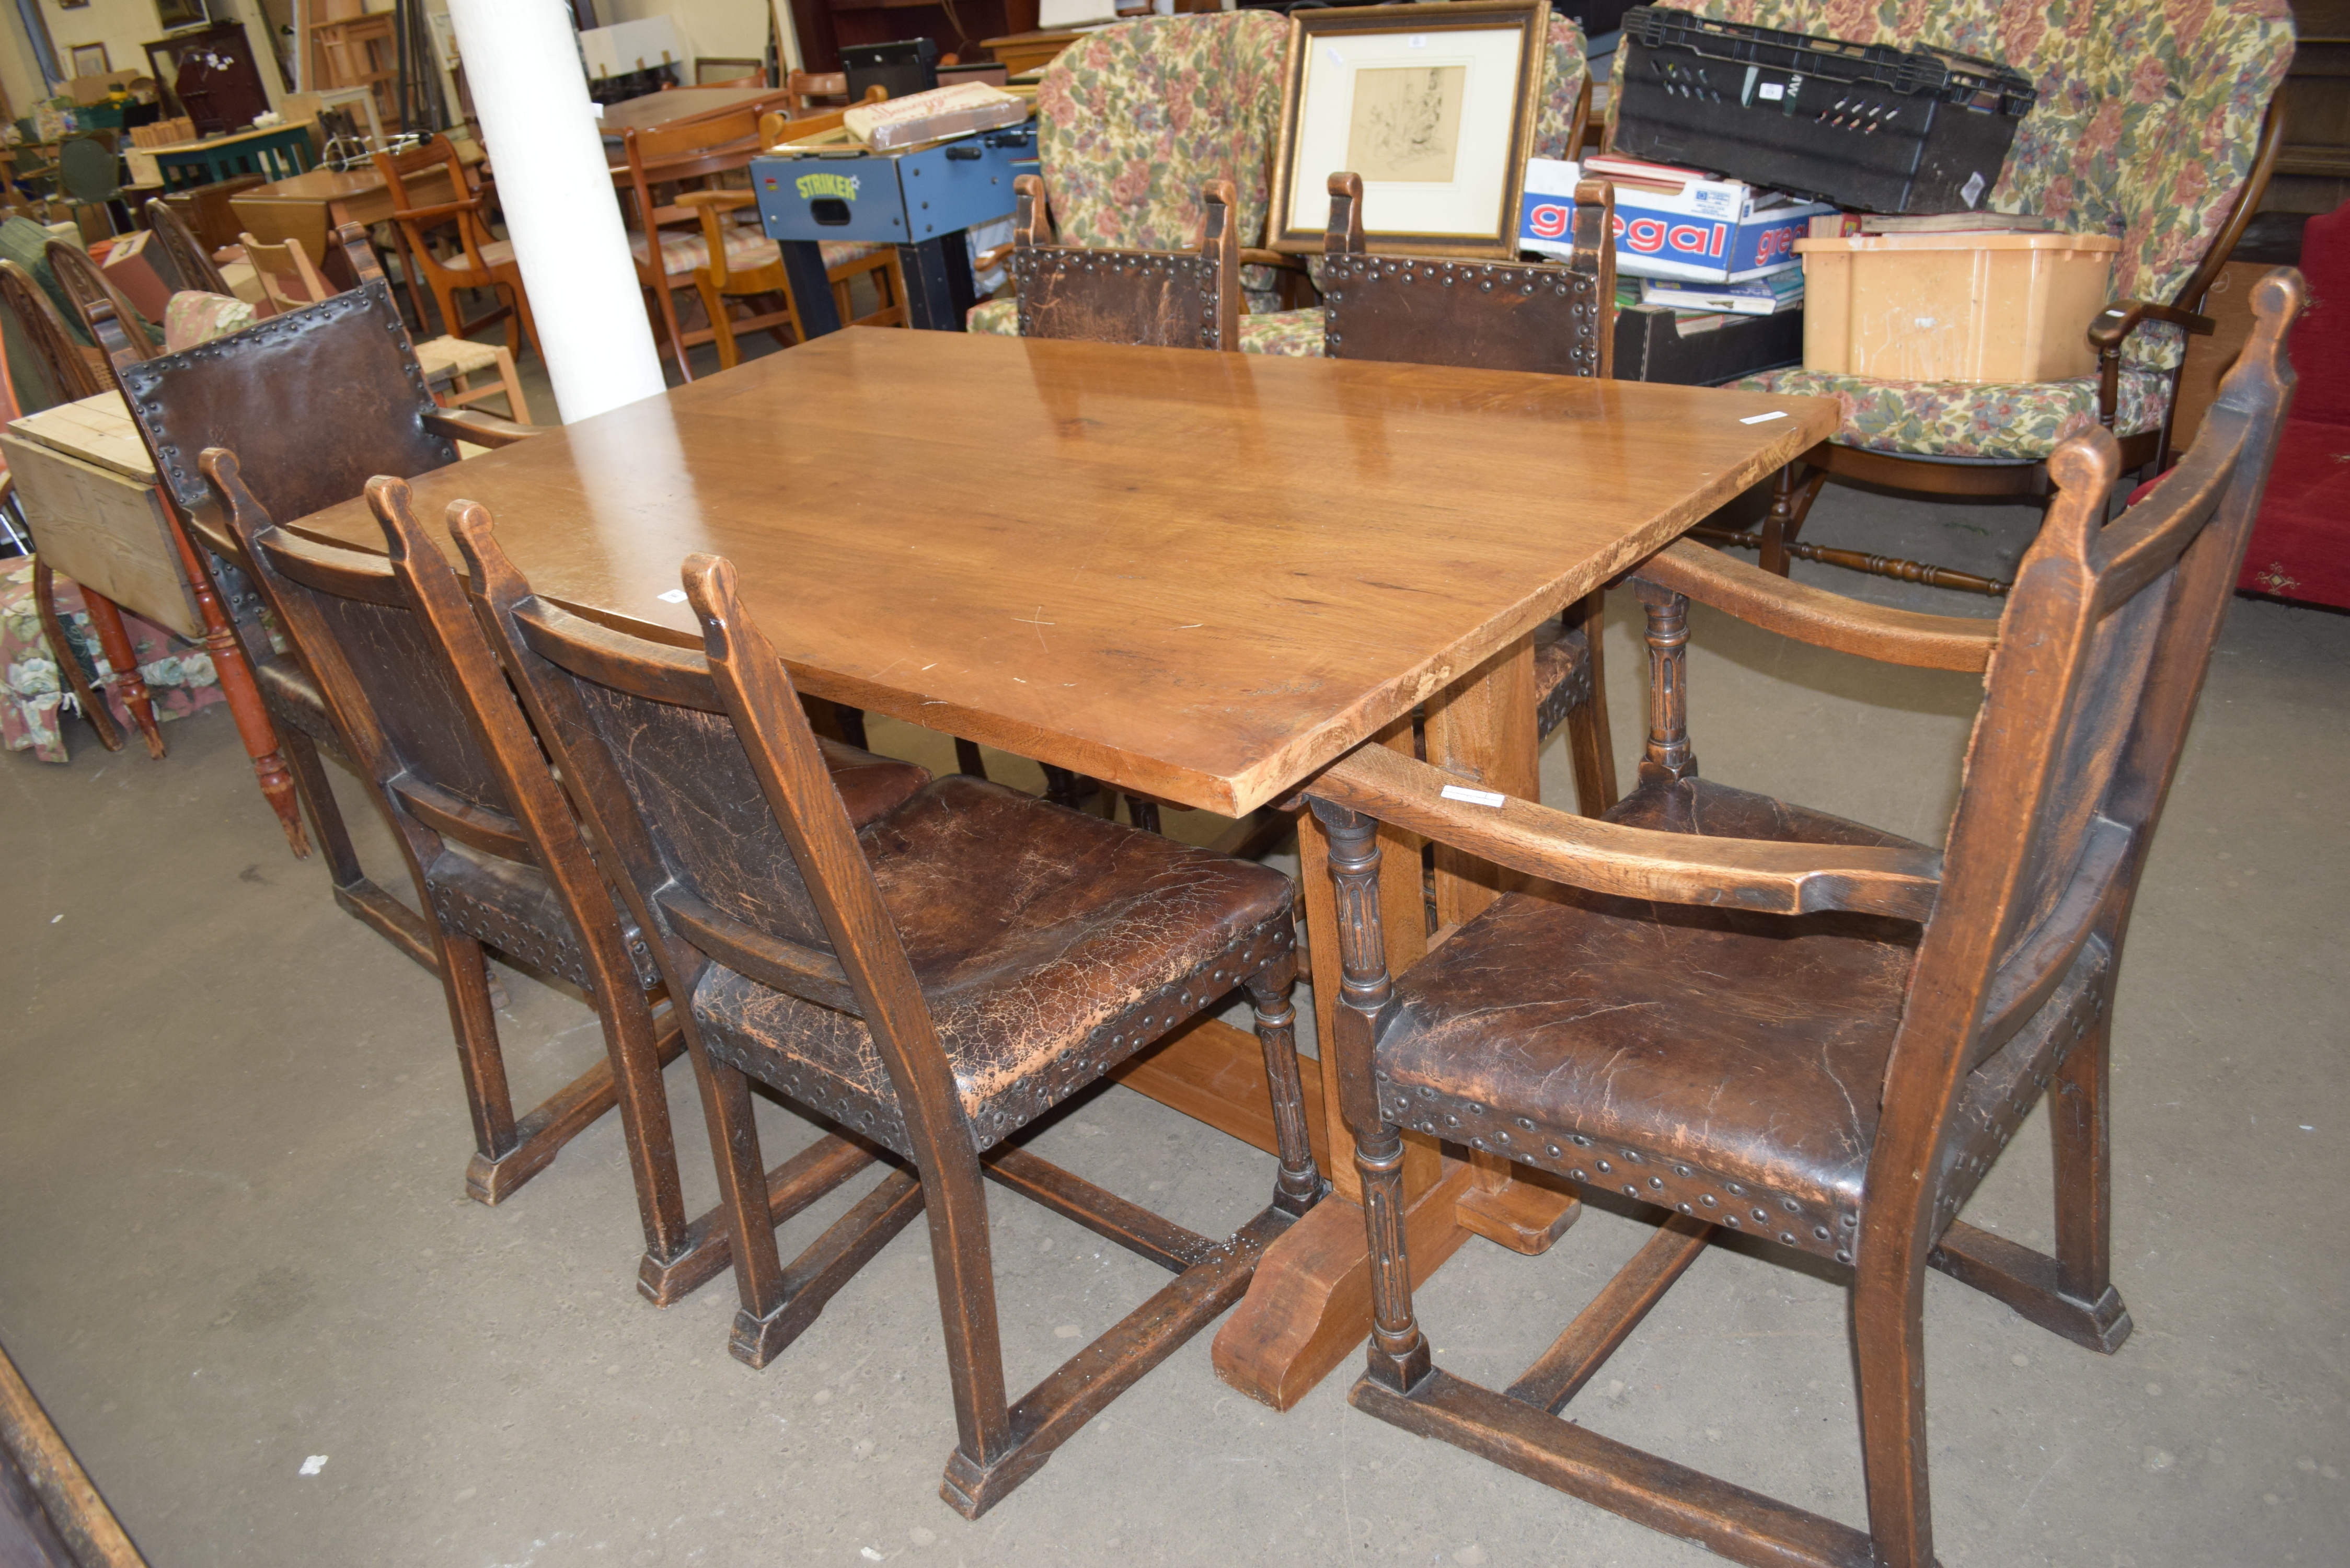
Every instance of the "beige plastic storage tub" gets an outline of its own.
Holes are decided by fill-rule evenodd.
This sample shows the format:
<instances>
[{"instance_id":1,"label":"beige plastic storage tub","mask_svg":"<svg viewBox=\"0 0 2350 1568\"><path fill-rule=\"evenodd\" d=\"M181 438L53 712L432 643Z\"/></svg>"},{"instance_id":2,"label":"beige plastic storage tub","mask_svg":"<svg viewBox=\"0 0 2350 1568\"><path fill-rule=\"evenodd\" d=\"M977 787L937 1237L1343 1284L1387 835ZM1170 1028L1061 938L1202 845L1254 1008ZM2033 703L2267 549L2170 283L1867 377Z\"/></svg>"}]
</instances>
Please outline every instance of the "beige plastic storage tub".
<instances>
[{"instance_id":1,"label":"beige plastic storage tub","mask_svg":"<svg viewBox=\"0 0 2350 1568\"><path fill-rule=\"evenodd\" d=\"M2116 239L2091 234L1972 233L1815 238L1796 242L1805 270L1804 366L1811 370L1890 379L2016 382L2063 379L2092 373L2096 362L2085 331L2106 304Z\"/></svg>"}]
</instances>

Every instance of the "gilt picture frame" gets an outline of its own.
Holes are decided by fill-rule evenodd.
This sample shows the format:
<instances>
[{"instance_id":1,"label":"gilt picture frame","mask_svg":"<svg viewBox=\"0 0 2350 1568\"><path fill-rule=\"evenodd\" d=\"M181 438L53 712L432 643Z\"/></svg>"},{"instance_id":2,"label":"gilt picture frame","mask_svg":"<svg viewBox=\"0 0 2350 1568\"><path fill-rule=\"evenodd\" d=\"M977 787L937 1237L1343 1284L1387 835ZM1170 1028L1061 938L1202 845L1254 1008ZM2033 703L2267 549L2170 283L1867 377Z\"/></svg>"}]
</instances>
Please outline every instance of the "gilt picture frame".
<instances>
[{"instance_id":1,"label":"gilt picture frame","mask_svg":"<svg viewBox=\"0 0 2350 1568\"><path fill-rule=\"evenodd\" d=\"M1293 254L1320 252L1328 213L1327 180L1335 172L1352 171L1363 178L1366 241L1370 251L1505 260L1517 254L1518 210L1542 93L1550 0L1459 0L1455 4L1303 9L1294 13L1268 228L1268 247Z\"/></svg>"}]
</instances>

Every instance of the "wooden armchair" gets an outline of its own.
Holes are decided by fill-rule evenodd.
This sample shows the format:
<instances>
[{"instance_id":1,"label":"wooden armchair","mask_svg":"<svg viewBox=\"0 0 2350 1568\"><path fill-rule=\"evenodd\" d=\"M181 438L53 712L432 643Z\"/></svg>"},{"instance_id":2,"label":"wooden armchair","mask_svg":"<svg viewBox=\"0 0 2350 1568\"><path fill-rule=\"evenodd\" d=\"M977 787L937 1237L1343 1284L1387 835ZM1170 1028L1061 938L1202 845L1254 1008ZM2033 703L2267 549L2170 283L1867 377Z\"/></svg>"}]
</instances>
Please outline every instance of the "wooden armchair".
<instances>
[{"instance_id":1,"label":"wooden armchair","mask_svg":"<svg viewBox=\"0 0 2350 1568\"><path fill-rule=\"evenodd\" d=\"M536 349L538 345L525 290L511 242L494 239L487 223L486 202L478 182L446 137L436 136L422 145L402 152L375 152L372 164L386 184L408 255L433 295L447 335L465 339L494 323L505 322L504 346L511 354L521 347L516 326ZM411 195L408 183L432 171L442 174L454 198L445 202L421 203ZM500 303L480 316L468 318L460 310L457 296L461 291L490 290Z\"/></svg>"},{"instance_id":2,"label":"wooden armchair","mask_svg":"<svg viewBox=\"0 0 2350 1568\"><path fill-rule=\"evenodd\" d=\"M660 1012L661 979L640 930L621 917L452 568L411 514L405 483L379 476L366 489L385 536L388 559L299 538L280 528L243 482L235 453L212 447L199 460L262 590L289 629L319 688L343 749L388 812L421 899L448 1004L478 1146L465 1177L469 1195L495 1205L547 1166L568 1140L619 1105L646 1244L638 1285L656 1304L668 1304L727 1266L731 1244L723 1213L687 1220L660 1070L682 1047L672 1008ZM578 988L598 1010L606 1059L529 1112L516 1116L486 981L485 948ZM910 795L929 776L911 765L832 746L823 755L853 821L869 820ZM870 1161L864 1150L833 1136L776 1174L785 1212L805 1207Z\"/></svg>"},{"instance_id":3,"label":"wooden armchair","mask_svg":"<svg viewBox=\"0 0 2350 1568\"><path fill-rule=\"evenodd\" d=\"M1928 1568L1933 1562L1924 1395L1923 1271L1938 1267L2078 1345L2111 1353L2132 1327L2109 1272L2111 1181L2106 1098L2112 995L2133 899L2268 472L2292 379L2280 348L2304 291L2283 271L2259 285L2259 326L2192 453L2147 500L2101 525L2123 455L2108 431L2071 439L2051 459L2059 493L1998 625L1885 610L1784 585L1761 569L1678 544L1639 568L1636 589L1648 608L1652 724L1638 790L1599 823L1512 800L1493 808L1446 799L1448 774L1374 745L1344 759L1306 787L1329 832L1347 982L1334 1047L1345 1116L1356 1134L1372 1255L1375 1330L1356 1406L1747 1564ZM1850 1281L1869 1522L1866 1534L1554 1417L1721 1231L1803 1254ZM1685 726L1680 652L1687 597L1809 641L1910 665L1986 671L1984 697L1946 851L1698 777ZM1414 1314L1399 1189L1404 1128L1430 1132L1653 1208L1657 1235L1506 1392L1483 1388L1437 1367ZM1502 896L1401 977L1388 974L1380 929L1378 821L1396 823L1558 888ZM2053 1258L1955 1219L2003 1147L2052 1085L2056 1207Z\"/></svg>"},{"instance_id":4,"label":"wooden armchair","mask_svg":"<svg viewBox=\"0 0 2350 1568\"><path fill-rule=\"evenodd\" d=\"M920 1211L928 1222L960 1439L941 1494L969 1518L996 1503L1093 1416L1241 1296L1265 1246L1320 1196L1293 1049L1293 888L1284 877L959 775L936 782L859 834L826 784L813 736L775 649L737 601L732 566L707 556L688 558L682 582L705 634L700 652L629 638L536 598L497 546L486 514L474 506L454 524L473 595L607 867L652 946L670 994L682 1000L736 1241L735 1355L761 1366L790 1343L847 1278ZM1156 1040L1244 987L1267 1060L1281 1153L1272 1204L1227 1240L1201 1237L1043 1161L1014 1142L1021 1129ZM1005 1397L983 1176L1169 1269L1178 1278L1015 1404ZM905 1161L787 1270L775 1248L749 1083L755 1079Z\"/></svg>"},{"instance_id":5,"label":"wooden armchair","mask_svg":"<svg viewBox=\"0 0 2350 1568\"><path fill-rule=\"evenodd\" d=\"M1329 175L1330 213L1323 261L1325 353L1328 358L1457 366L1600 379L1611 377L1615 276L1612 187L1598 180L1577 184L1573 256L1567 264L1471 263L1367 254L1362 216L1362 182L1354 172ZM1596 591L1535 634L1534 693L1537 732L1544 739L1566 723L1578 803L1586 815L1601 815L1617 803L1616 770L1606 708L1601 641L1604 594Z\"/></svg>"},{"instance_id":6,"label":"wooden armchair","mask_svg":"<svg viewBox=\"0 0 2350 1568\"><path fill-rule=\"evenodd\" d=\"M1691 0L1687 8L1711 17L1873 44L1928 45L2005 62L2033 79L2039 95L1983 204L1987 210L2043 215L2072 230L2119 239L2107 308L2086 332L2098 369L2067 380L2021 383L1918 382L1793 369L1766 372L1740 383L1750 389L1838 398L1846 415L1837 433L1783 471L1760 530L1700 535L1758 551L1763 566L1782 576L1795 557L1944 587L1998 595L2007 583L1914 561L1811 545L1796 537L1826 478L1939 495L2046 497L2050 455L2062 440L2096 425L2120 439L2126 472L2168 463L2171 411L2187 335L2209 334L2203 297L2262 198L2284 129L2271 103L2293 52L2291 17L2267 0L2223 0L2183 10L2141 0L2088 0L2064 26L2043 25L2002 0L1904 0L1862 10L1821 0Z\"/></svg>"},{"instance_id":7,"label":"wooden armchair","mask_svg":"<svg viewBox=\"0 0 2350 1568\"><path fill-rule=\"evenodd\" d=\"M1194 196L1214 180L1229 180L1238 193L1232 218L1242 265L1244 297L1236 348L1249 353L1313 357L1322 351L1323 324L1304 259L1265 249L1272 171L1286 76L1290 28L1278 11L1244 8L1135 21L1093 32L1061 52L1045 71L1037 99L1039 164L1065 245L1174 251L1197 244L1203 215ZM1583 33L1576 21L1553 12L1533 151L1542 157L1572 157L1588 85ZM1018 323L1010 300L983 302L969 316L971 331L1014 335Z\"/></svg>"}]
</instances>

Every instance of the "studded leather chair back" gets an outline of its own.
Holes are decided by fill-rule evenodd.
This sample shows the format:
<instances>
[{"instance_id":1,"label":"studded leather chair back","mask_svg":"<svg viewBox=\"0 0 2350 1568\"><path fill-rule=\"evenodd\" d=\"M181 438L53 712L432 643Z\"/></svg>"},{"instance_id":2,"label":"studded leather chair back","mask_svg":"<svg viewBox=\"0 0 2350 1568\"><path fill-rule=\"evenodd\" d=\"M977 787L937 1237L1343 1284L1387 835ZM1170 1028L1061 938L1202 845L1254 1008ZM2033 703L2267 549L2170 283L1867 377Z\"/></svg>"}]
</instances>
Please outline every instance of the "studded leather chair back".
<instances>
[{"instance_id":1,"label":"studded leather chair back","mask_svg":"<svg viewBox=\"0 0 2350 1568\"><path fill-rule=\"evenodd\" d=\"M183 352L160 356L118 370L125 396L161 476L183 511L192 513L210 496L196 458L211 446L234 450L255 501L274 519L290 521L359 495L373 475L411 477L456 461L455 442L427 429L424 418L437 410L386 284L379 280Z\"/></svg>"},{"instance_id":2,"label":"studded leather chair back","mask_svg":"<svg viewBox=\"0 0 2350 1568\"><path fill-rule=\"evenodd\" d=\"M1014 182L1018 202L1011 270L1016 285L1020 336L1152 346L1239 350L1239 242L1232 227L1236 193L1232 181L1211 181L1201 191L1206 217L1199 253L1062 248L1049 242L1044 183L1037 176L1023 175Z\"/></svg>"},{"instance_id":3,"label":"studded leather chair back","mask_svg":"<svg viewBox=\"0 0 2350 1568\"><path fill-rule=\"evenodd\" d=\"M1615 279L1612 187L1601 181L1582 181L1576 191L1573 255L1565 265L1476 262L1367 254L1362 219L1362 182L1357 174L1344 171L1329 176L1330 213L1322 265L1327 358L1460 366L1605 379L1611 375Z\"/></svg>"}]
</instances>

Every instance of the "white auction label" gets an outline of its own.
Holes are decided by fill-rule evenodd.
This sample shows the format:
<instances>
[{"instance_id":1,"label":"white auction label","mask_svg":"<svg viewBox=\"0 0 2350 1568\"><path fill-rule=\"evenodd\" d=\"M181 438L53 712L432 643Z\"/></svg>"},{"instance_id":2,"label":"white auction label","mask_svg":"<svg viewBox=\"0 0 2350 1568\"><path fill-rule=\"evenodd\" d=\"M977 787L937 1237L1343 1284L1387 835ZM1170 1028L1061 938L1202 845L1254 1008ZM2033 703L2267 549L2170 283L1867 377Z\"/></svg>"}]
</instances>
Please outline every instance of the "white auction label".
<instances>
[{"instance_id":1,"label":"white auction label","mask_svg":"<svg viewBox=\"0 0 2350 1568\"><path fill-rule=\"evenodd\" d=\"M1743 418L1738 421L1744 425L1753 425L1774 421L1786 417L1783 411L1775 410Z\"/></svg>"},{"instance_id":2,"label":"white auction label","mask_svg":"<svg viewBox=\"0 0 2350 1568\"><path fill-rule=\"evenodd\" d=\"M1502 807L1507 799L1503 794L1460 785L1447 784L1440 792L1444 798L1492 807Z\"/></svg>"}]
</instances>

